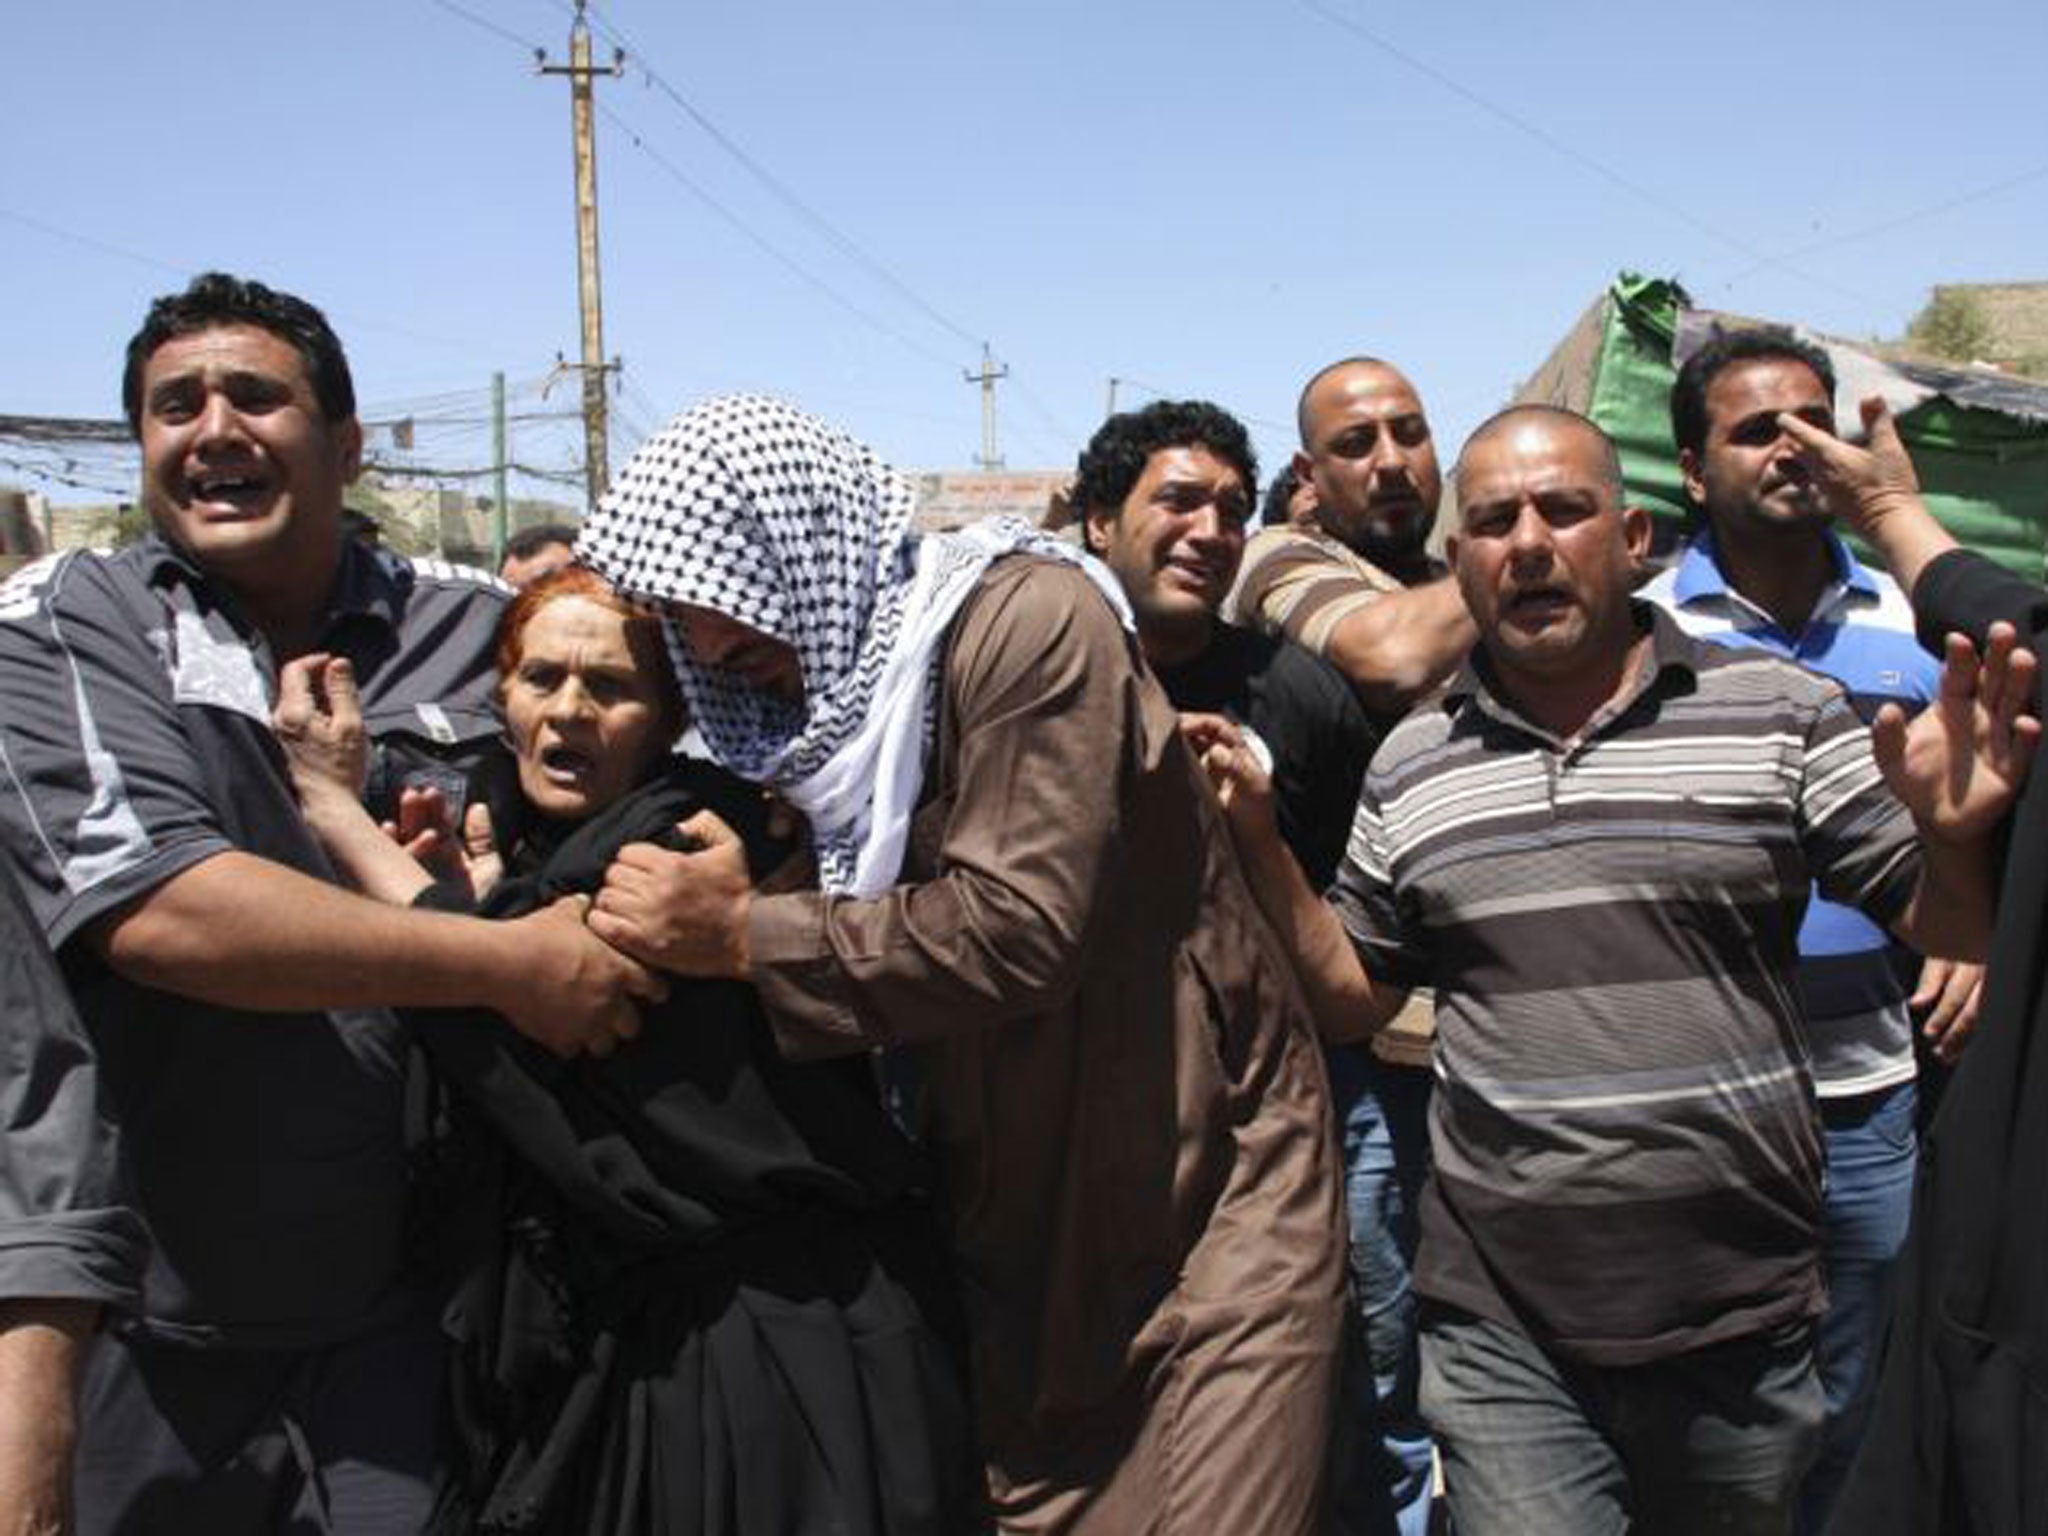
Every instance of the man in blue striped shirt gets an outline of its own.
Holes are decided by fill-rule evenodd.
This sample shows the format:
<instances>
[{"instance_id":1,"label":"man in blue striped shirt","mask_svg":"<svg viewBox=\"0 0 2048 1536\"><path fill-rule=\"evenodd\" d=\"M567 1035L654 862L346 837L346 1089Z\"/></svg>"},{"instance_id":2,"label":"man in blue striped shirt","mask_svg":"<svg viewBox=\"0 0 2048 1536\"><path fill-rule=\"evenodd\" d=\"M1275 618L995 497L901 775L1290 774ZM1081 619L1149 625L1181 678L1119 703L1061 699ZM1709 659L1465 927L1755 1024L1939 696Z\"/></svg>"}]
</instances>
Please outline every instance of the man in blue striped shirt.
<instances>
[{"instance_id":1,"label":"man in blue striped shirt","mask_svg":"<svg viewBox=\"0 0 2048 1536\"><path fill-rule=\"evenodd\" d=\"M1673 388L1671 414L1686 490L1705 523L1681 559L1644 590L1689 633L1786 657L1840 682L1865 721L1889 701L1915 713L1934 698L1941 668L1916 639L1910 604L1889 576L1864 569L1836 534L1796 442L1778 423L1783 412L1832 433L1834 376L1827 354L1775 326L1714 333L1683 365ZM1909 1223L1916 1152L1913 1014L1920 1012L1936 1055L1952 1058L1974 1023L1980 967L1914 955L1859 912L1815 894L1800 930L1797 980L1823 1122L1826 1191L1822 1259L1829 1300L1818 1331L1818 1364L1829 1407L1819 1457L1802 1488L1798 1530L1819 1532L1867 1419L1872 1371L1889 1309L1891 1275Z\"/></svg>"}]
</instances>

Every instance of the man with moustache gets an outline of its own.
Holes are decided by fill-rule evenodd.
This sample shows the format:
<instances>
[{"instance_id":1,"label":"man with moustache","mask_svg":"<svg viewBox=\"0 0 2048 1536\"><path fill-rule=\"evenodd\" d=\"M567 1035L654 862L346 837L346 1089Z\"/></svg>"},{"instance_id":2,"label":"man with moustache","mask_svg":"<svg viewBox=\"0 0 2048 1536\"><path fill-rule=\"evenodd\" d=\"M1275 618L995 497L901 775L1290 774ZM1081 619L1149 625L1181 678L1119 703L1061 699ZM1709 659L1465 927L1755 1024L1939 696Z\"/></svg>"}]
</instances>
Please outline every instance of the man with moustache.
<instances>
[{"instance_id":1,"label":"man with moustache","mask_svg":"<svg viewBox=\"0 0 2048 1536\"><path fill-rule=\"evenodd\" d=\"M1160 401L1107 419L1079 457L1071 500L1082 516L1085 546L1108 565L1132 605L1140 650L1177 710L1224 714L1257 735L1272 759L1282 833L1312 882L1325 886L1336 870L1357 789L1378 734L1340 673L1293 642L1232 626L1218 616L1242 558L1257 470L1248 435L1237 419L1206 401Z\"/></svg>"},{"instance_id":2,"label":"man with moustache","mask_svg":"<svg viewBox=\"0 0 2048 1536\"><path fill-rule=\"evenodd\" d=\"M1778 423L1782 413L1832 433L1834 376L1826 354L1774 326L1714 334L1679 370L1670 408L1685 487L1705 524L1680 561L1643 589L1689 633L1786 657L1840 681L1865 720L1890 701L1914 713L1935 698L1941 667L1917 642L1909 602L1889 576L1863 568L1836 534L1798 441ZM1952 1061L1974 1024L1981 967L1914 955L1863 916L1816 893L1801 928L1798 984L1823 1122L1827 1196L1822 1240L1828 1303L1818 1334L1818 1364L1829 1407L1820 1454L1802 1489L1799 1529L1818 1533L1860 1438L1889 1307L1891 1275L1908 1227L1917 1154L1914 1019L1918 1014L1938 1059Z\"/></svg>"},{"instance_id":3,"label":"man with moustache","mask_svg":"<svg viewBox=\"0 0 2048 1536\"><path fill-rule=\"evenodd\" d=\"M1437 988L1440 1087L1416 1285L1425 1299L1422 1404L1444 1451L1451 1516L1462 1536L1617 1536L1624 1531L1785 1533L1823 1414L1810 1328L1819 1307L1820 1154L1794 981L1797 924L1811 883L1926 946L1974 953L1990 923L1991 835L2024 775L2040 726L2024 715L2037 669L2006 628L1993 633L1983 661L1955 642L1939 705L1912 721L1889 709L1865 728L1837 685L1773 656L1701 644L1628 591L1650 533L1647 514L1625 505L1613 444L1583 416L1522 405L1483 424L1464 449L1451 558L1481 643L1449 687L1398 724L1369 769L1349 852L1326 905L1284 857L1250 754L1222 737L1206 753L1272 921L1289 936L1320 1016L1384 1020L1414 983Z\"/></svg>"},{"instance_id":4,"label":"man with moustache","mask_svg":"<svg viewBox=\"0 0 2048 1536\"><path fill-rule=\"evenodd\" d=\"M633 998L660 990L657 980L595 939L568 905L505 924L390 908L343 890L300 817L271 727L278 667L315 651L344 657L358 678L376 751L370 791L388 815L406 791L460 784L462 763L497 735L490 642L504 594L484 577L373 551L344 535L342 492L360 467L361 433L345 354L317 308L260 284L212 272L156 302L128 348L122 400L140 445L151 535L122 551L61 553L19 571L0 595L0 851L66 971L124 1135L124 1161L150 1244L139 1309L93 1344L82 1387L77 1486L80 1532L257 1533L297 1526L377 1536L420 1529L429 1512L437 1447L440 1342L424 1295L405 1267L404 1038L389 1006L484 1005L559 1053L605 1048L638 1028Z\"/></svg>"},{"instance_id":5,"label":"man with moustache","mask_svg":"<svg viewBox=\"0 0 2048 1536\"><path fill-rule=\"evenodd\" d=\"M1395 717L1449 672L1474 637L1455 586L1426 550L1443 488L1429 423L1413 386L1392 364L1357 356L1324 367L1305 384L1296 409L1301 444L1293 462L1298 481L1313 493L1307 521L1262 530L1249 541L1228 614L1243 623L1281 632L1329 660L1353 682L1370 709Z\"/></svg>"},{"instance_id":6,"label":"man with moustache","mask_svg":"<svg viewBox=\"0 0 2048 1536\"><path fill-rule=\"evenodd\" d=\"M1443 489L1431 428L1415 388L1399 370L1379 359L1352 356L1322 368L1305 384L1296 406L1300 446L1291 465L1301 492L1301 511L1251 537L1228 611L1241 624L1284 635L1331 662L1353 683L1380 733L1449 672L1472 643L1473 631L1455 584L1426 550ZM1336 1047L1328 1056L1344 1147L1351 1230L1351 1282L1376 1375L1382 1430L1381 1457L1404 1536L1426 1536L1432 1479L1430 1442L1416 1407L1418 1361L1415 1310L1409 1282L1417 1239L1416 1204L1428 1168L1430 1005L1423 995L1369 1047Z\"/></svg>"},{"instance_id":7,"label":"man with moustache","mask_svg":"<svg viewBox=\"0 0 2048 1536\"><path fill-rule=\"evenodd\" d=\"M1335 874L1366 763L1381 735L1345 680L1329 663L1288 639L1227 624L1218 613L1242 559L1256 466L1248 436L1239 421L1207 402L1160 401L1105 421L1079 458L1071 500L1082 516L1085 545L1109 566L1132 605L1140 651L1177 710L1226 716L1257 742L1269 761L1280 833L1314 887L1324 889ZM1428 1448L1419 1431L1397 1443L1418 1447L1416 1470L1382 1456L1374 1363L1364 1317L1355 1311L1332 1423L1332 1481L1327 1518L1329 1531L1349 1536L1392 1530L1394 1493L1427 1503ZM1358 1207L1366 1244L1396 1253L1378 1201ZM1332 1048L1334 1081L1353 1081L1365 1070L1361 1047ZM1277 503L1283 522L1294 477L1291 469L1265 498L1269 523Z\"/></svg>"}]
</instances>

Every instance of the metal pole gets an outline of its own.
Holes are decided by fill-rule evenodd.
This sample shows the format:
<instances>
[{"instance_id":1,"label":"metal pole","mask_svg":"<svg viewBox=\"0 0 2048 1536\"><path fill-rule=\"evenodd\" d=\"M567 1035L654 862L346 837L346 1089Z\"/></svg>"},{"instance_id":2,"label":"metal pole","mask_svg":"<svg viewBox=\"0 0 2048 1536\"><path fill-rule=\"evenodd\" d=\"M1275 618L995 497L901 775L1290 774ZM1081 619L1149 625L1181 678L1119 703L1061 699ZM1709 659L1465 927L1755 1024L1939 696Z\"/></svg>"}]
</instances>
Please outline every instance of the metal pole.
<instances>
[{"instance_id":1,"label":"metal pole","mask_svg":"<svg viewBox=\"0 0 2048 1536\"><path fill-rule=\"evenodd\" d=\"M589 505L594 508L608 484L608 457L598 247L593 97L590 76L590 42L581 4L571 33L572 111L575 140L579 291L582 324L583 408L586 436L586 482Z\"/></svg>"},{"instance_id":2,"label":"metal pole","mask_svg":"<svg viewBox=\"0 0 2048 1536\"><path fill-rule=\"evenodd\" d=\"M994 365L989 344L985 342L983 348L982 367L979 373L963 370L963 376L967 382L980 382L982 397L982 450L979 463L983 470L1001 469L1004 464L997 450L994 386L997 380L1008 375L1007 365L998 370Z\"/></svg>"},{"instance_id":3,"label":"metal pole","mask_svg":"<svg viewBox=\"0 0 2048 1536\"><path fill-rule=\"evenodd\" d=\"M607 408L601 314L593 92L592 81L597 74L622 75L623 50L615 50L612 66L600 70L591 64L590 37L583 0L578 0L570 37L570 63L565 67L547 65L543 54L538 65L541 74L566 74L570 79L576 182L576 206L584 419L586 443L586 490L589 506L594 507L608 484Z\"/></svg>"},{"instance_id":4,"label":"metal pole","mask_svg":"<svg viewBox=\"0 0 2048 1536\"><path fill-rule=\"evenodd\" d=\"M495 371L492 377L494 492L495 522L493 548L493 570L502 565L508 536L509 505L508 498L507 431L504 374Z\"/></svg>"}]
</instances>

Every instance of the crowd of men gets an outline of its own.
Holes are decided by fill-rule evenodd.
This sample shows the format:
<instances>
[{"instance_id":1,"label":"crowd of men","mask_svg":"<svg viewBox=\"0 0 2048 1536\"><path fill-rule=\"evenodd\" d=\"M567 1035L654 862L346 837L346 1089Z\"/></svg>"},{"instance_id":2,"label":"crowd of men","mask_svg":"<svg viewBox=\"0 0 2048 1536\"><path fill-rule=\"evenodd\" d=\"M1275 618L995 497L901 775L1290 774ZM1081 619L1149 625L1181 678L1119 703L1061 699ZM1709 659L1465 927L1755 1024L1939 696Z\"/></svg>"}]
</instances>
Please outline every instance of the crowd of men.
<instances>
[{"instance_id":1,"label":"crowd of men","mask_svg":"<svg viewBox=\"0 0 2048 1536\"><path fill-rule=\"evenodd\" d=\"M1928 513L1886 412L1839 437L1827 354L1770 329L1713 336L1680 367L1671 412L1693 537L1663 571L1600 427L1556 407L1511 407L1461 446L1449 538L1432 551L1445 482L1424 402L1401 369L1353 356L1314 372L1298 398L1299 450L1264 496L1246 429L1216 405L1168 400L1108 419L1078 457L1065 533L992 529L922 546L872 456L781 403L739 396L688 413L644 447L582 529L538 528L508 547L499 578L377 551L345 531L362 438L340 342L303 300L215 273L150 308L121 379L155 532L129 549L48 556L0 586L0 1105L0 1531L383 1533L431 1529L445 1447L439 1298L408 1263L407 1007L481 1006L559 1056L627 1050L666 974L747 982L787 1058L903 1052L947 1198L991 1527L1012 1532L1911 1533L2038 1530L2045 1245L2030 1182L2048 1127L2030 1036L2043 1004L2038 645L2048 596L1957 548ZM456 800L498 734L490 643L509 590L574 559L665 614L699 745L809 818L818 871L807 889L762 891L731 840L636 850L600 893L506 923L380 905L344 887L301 818L271 727L280 667L313 651L350 660L374 750L365 799L383 817L421 787ZM1863 533L1891 574L1856 560L1841 524Z\"/></svg>"}]
</instances>

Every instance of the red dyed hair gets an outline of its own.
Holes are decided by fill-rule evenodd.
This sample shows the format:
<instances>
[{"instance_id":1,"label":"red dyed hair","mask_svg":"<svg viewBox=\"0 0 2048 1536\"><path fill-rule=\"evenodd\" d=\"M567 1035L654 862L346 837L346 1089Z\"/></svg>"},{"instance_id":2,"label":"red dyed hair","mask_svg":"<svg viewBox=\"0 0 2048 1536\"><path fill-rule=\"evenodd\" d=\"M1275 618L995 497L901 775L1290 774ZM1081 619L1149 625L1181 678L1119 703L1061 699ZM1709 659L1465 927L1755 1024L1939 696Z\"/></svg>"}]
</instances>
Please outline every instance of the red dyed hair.
<instances>
[{"instance_id":1,"label":"red dyed hair","mask_svg":"<svg viewBox=\"0 0 2048 1536\"><path fill-rule=\"evenodd\" d=\"M501 692L521 663L525 630L535 615L550 602L578 597L618 614L624 622L625 636L637 668L654 682L657 695L672 726L671 737L680 733L683 721L682 700L668 654L661 617L651 609L622 597L601 577L586 567L572 565L547 573L514 595L501 617L494 637L494 656Z\"/></svg>"}]
</instances>

